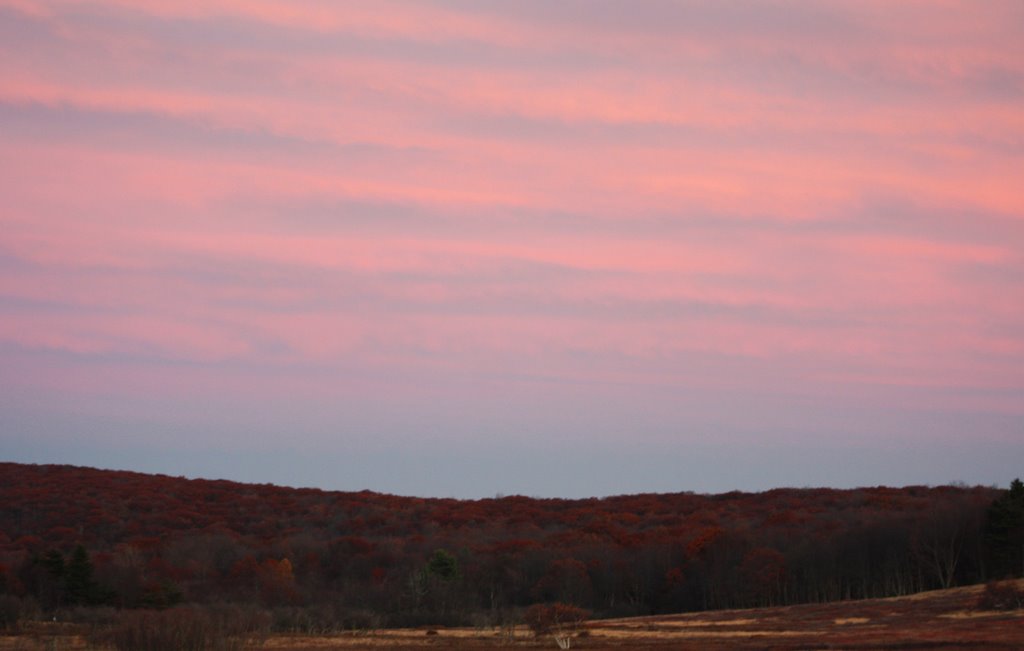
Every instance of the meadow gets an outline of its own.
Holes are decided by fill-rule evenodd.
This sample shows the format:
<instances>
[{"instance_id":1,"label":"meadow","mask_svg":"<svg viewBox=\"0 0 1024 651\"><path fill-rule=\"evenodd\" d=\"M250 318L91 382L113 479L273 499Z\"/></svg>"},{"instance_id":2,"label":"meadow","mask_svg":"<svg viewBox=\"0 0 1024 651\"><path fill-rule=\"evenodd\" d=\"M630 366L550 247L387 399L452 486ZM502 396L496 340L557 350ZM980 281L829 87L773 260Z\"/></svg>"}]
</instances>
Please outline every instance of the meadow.
<instances>
[{"instance_id":1,"label":"meadow","mask_svg":"<svg viewBox=\"0 0 1024 651\"><path fill-rule=\"evenodd\" d=\"M590 621L572 636L571 649L738 649L742 650L863 649L1024 649L1024 609L1018 607L996 608L982 607L986 586L969 586L921 593L903 597L751 609ZM276 634L246 647L276 651L450 648L471 650L501 648L559 648L553 635L535 636L523 626L513 631L466 627L365 630L326 636ZM90 632L82 625L38 623L26 626L20 634L0 637L0 651L98 650L105 648L90 642ZM1024 580L1003 583L1019 595L1024 594Z\"/></svg>"}]
</instances>

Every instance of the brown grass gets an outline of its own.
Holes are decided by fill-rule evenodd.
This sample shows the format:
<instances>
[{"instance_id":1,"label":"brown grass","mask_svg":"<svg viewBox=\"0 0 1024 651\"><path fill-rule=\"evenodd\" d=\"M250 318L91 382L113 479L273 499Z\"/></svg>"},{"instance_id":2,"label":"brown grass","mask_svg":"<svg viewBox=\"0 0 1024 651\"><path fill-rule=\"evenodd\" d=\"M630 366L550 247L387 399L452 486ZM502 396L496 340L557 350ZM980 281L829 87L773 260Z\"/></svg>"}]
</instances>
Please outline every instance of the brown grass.
<instances>
[{"instance_id":1,"label":"brown grass","mask_svg":"<svg viewBox=\"0 0 1024 651\"><path fill-rule=\"evenodd\" d=\"M573 649L612 649L641 651L755 649L794 651L806 649L847 649L860 651L891 649L955 649L1024 650L1024 609L1009 611L982 611L977 606L983 587L973 586L898 598L759 609L593 621L587 626L588 634L575 640ZM387 630L319 637L273 635L262 648L268 651L375 650L384 648L394 651L434 648L456 648L468 651L503 648L557 649L551 637L535 638L522 627L513 642L503 644L497 630L437 628L437 635L427 635L426 629ZM0 651L43 651L47 649L75 651L87 648L83 638L68 629L49 629L39 624L19 637L0 637Z\"/></svg>"}]
</instances>

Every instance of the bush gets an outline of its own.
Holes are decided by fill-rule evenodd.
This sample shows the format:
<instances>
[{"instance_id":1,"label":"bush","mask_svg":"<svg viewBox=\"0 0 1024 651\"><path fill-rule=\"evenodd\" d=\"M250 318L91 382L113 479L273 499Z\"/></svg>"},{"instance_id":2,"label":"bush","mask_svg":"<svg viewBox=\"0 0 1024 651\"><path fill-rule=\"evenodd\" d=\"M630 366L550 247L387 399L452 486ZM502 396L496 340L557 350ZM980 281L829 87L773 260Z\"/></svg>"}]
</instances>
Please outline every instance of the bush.
<instances>
[{"instance_id":1,"label":"bush","mask_svg":"<svg viewBox=\"0 0 1024 651\"><path fill-rule=\"evenodd\" d=\"M536 636L547 634L564 635L576 632L581 628L589 616L590 612L578 607L560 603L536 604L528 608L524 615L524 622Z\"/></svg>"},{"instance_id":2,"label":"bush","mask_svg":"<svg viewBox=\"0 0 1024 651\"><path fill-rule=\"evenodd\" d=\"M181 607L160 611L124 611L116 625L95 636L94 643L110 645L117 651L236 651L261 644L265 641L270 625L270 618L264 613L254 610L228 606L215 608Z\"/></svg>"},{"instance_id":3,"label":"bush","mask_svg":"<svg viewBox=\"0 0 1024 651\"><path fill-rule=\"evenodd\" d=\"M55 612L55 615L60 622L82 624L97 628L109 627L118 622L122 612L112 607L94 607L76 606L74 607L61 609Z\"/></svg>"},{"instance_id":4,"label":"bush","mask_svg":"<svg viewBox=\"0 0 1024 651\"><path fill-rule=\"evenodd\" d=\"M984 610L1012 610L1024 608L1024 586L1018 581L994 581L987 584L978 602L978 608Z\"/></svg>"},{"instance_id":5,"label":"bush","mask_svg":"<svg viewBox=\"0 0 1024 651\"><path fill-rule=\"evenodd\" d=\"M22 621L39 616L39 608L35 601L29 598L21 598L11 595L0 595L0 630L16 631Z\"/></svg>"}]
</instances>

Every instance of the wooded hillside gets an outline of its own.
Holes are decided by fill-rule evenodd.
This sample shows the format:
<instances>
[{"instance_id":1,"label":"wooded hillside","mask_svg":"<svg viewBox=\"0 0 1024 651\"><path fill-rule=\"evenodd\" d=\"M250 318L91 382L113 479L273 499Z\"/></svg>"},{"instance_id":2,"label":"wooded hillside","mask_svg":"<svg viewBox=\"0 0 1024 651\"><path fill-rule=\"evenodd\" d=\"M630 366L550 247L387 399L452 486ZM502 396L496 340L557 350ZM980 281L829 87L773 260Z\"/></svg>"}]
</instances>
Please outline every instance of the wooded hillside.
<instances>
[{"instance_id":1,"label":"wooded hillside","mask_svg":"<svg viewBox=\"0 0 1024 651\"><path fill-rule=\"evenodd\" d=\"M958 486L854 489L781 489L755 494L645 494L579 500L541 499L513 496L479 500L428 499L178 478L75 467L0 463L0 592L37 600L44 610L81 605L160 607L181 601L261 604L302 626L330 628L362 618L381 624L498 622L532 603L570 603L604 617L899 595L1020 572L1022 491Z\"/></svg>"}]
</instances>

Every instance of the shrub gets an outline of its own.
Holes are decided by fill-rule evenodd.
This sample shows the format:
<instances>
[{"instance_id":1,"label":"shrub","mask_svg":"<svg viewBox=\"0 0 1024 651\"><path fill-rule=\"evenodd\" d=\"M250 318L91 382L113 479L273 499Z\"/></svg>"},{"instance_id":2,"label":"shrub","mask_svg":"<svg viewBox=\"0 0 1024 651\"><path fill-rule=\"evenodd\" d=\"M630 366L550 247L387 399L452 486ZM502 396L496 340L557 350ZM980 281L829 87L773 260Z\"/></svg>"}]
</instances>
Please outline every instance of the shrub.
<instances>
[{"instance_id":1,"label":"shrub","mask_svg":"<svg viewBox=\"0 0 1024 651\"><path fill-rule=\"evenodd\" d=\"M547 634L553 634L557 636L573 633L579 630L590 615L588 611L575 606L559 603L550 604L536 604L528 608L524 615L524 622L536 636Z\"/></svg>"},{"instance_id":2,"label":"shrub","mask_svg":"<svg viewBox=\"0 0 1024 651\"><path fill-rule=\"evenodd\" d=\"M39 615L39 609L35 601L29 598L21 598L11 595L0 595L0 630L7 630L14 631L18 630L19 624L26 619L30 619Z\"/></svg>"},{"instance_id":3,"label":"shrub","mask_svg":"<svg viewBox=\"0 0 1024 651\"><path fill-rule=\"evenodd\" d=\"M111 646L118 651L236 651L264 643L271 622L265 613L237 607L202 608L196 607L179 607L161 611L125 611L115 625L97 636L94 642Z\"/></svg>"},{"instance_id":4,"label":"shrub","mask_svg":"<svg viewBox=\"0 0 1024 651\"><path fill-rule=\"evenodd\" d=\"M1008 580L1010 581L992 581L987 584L978 602L978 608L985 610L1012 610L1024 608L1024 586L1018 581Z\"/></svg>"},{"instance_id":5,"label":"shrub","mask_svg":"<svg viewBox=\"0 0 1024 651\"><path fill-rule=\"evenodd\" d=\"M69 608L65 608L55 612L55 615L59 621L87 625L93 627L109 627L117 622L120 617L120 611L112 607L94 607L76 606Z\"/></svg>"}]
</instances>

